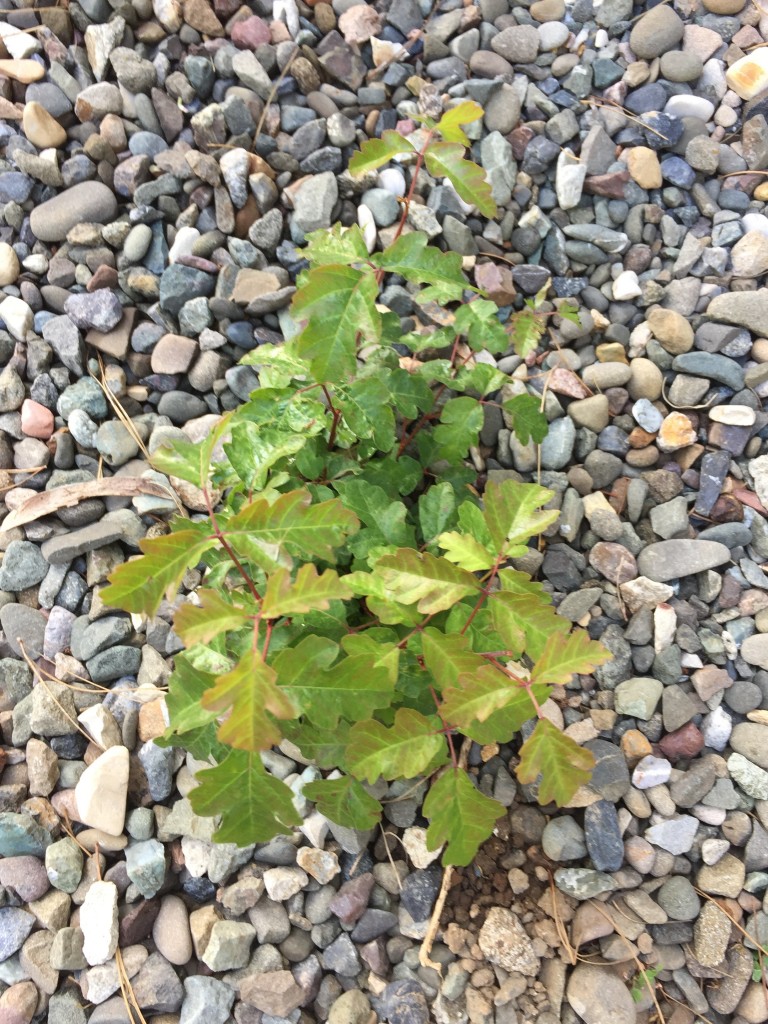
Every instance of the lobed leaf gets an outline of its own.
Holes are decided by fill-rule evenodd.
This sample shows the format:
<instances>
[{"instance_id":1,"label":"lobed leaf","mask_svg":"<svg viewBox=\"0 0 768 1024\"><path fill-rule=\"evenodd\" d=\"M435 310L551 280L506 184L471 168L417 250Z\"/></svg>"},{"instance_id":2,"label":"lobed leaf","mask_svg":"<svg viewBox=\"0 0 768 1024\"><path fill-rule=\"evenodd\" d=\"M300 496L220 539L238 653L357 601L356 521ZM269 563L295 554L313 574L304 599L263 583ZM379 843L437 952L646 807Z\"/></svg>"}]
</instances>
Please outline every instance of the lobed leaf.
<instances>
[{"instance_id":1,"label":"lobed leaf","mask_svg":"<svg viewBox=\"0 0 768 1024\"><path fill-rule=\"evenodd\" d=\"M233 413L223 415L203 441L198 443L181 440L174 440L160 446L150 457L150 464L159 471L186 481L201 489L205 488L208 482L214 449L228 431Z\"/></svg>"},{"instance_id":2,"label":"lobed leaf","mask_svg":"<svg viewBox=\"0 0 768 1024\"><path fill-rule=\"evenodd\" d=\"M447 753L445 739L441 732L441 720L434 715L428 717L408 708L401 708L396 711L394 724L389 728L374 720L358 722L352 725L346 757L346 763L355 776L373 783L380 777L389 781L399 778L415 778L430 771L447 761Z\"/></svg>"},{"instance_id":3,"label":"lobed leaf","mask_svg":"<svg viewBox=\"0 0 768 1024\"><path fill-rule=\"evenodd\" d=\"M458 194L465 202L473 204L484 217L495 218L497 211L496 204L492 197L492 191L484 172L479 166L466 159L464 146L459 143L446 141L431 144L426 151L425 160L427 170L436 178L447 177Z\"/></svg>"},{"instance_id":4,"label":"lobed leaf","mask_svg":"<svg viewBox=\"0 0 768 1024\"><path fill-rule=\"evenodd\" d=\"M375 572L384 583L386 590L394 600L407 605L416 604L419 612L433 614L447 609L463 598L480 590L480 583L469 573L453 565L444 558L437 558L427 552L419 552L413 549L403 548L390 555L385 555L376 562Z\"/></svg>"},{"instance_id":5,"label":"lobed leaf","mask_svg":"<svg viewBox=\"0 0 768 1024\"><path fill-rule=\"evenodd\" d=\"M471 674L465 674L460 676L455 687L450 687L443 691L441 706L441 717L447 722L464 730L470 727L474 721L483 722L494 712L508 704L522 689L505 673L493 665L487 662ZM535 710L529 699L530 708L520 724L529 719Z\"/></svg>"},{"instance_id":6,"label":"lobed leaf","mask_svg":"<svg viewBox=\"0 0 768 1024\"><path fill-rule=\"evenodd\" d=\"M475 399L466 396L447 400L442 410L439 425L434 428L433 435L435 449L434 458L455 462L464 458L471 447L476 446L484 420L483 409Z\"/></svg>"},{"instance_id":7,"label":"lobed leaf","mask_svg":"<svg viewBox=\"0 0 768 1024\"><path fill-rule=\"evenodd\" d=\"M421 634L421 649L426 668L432 675L439 693L457 685L460 676L474 674L486 665L485 660L472 650L468 638L458 633L444 633L432 627L426 627Z\"/></svg>"},{"instance_id":8,"label":"lobed leaf","mask_svg":"<svg viewBox=\"0 0 768 1024\"><path fill-rule=\"evenodd\" d=\"M431 286L426 294L422 293L422 297L441 303L460 300L470 286L462 270L462 259L460 253L444 252L436 247L428 245L427 236L422 232L415 231L402 235L382 252L371 255L371 261L383 271L397 274L412 282Z\"/></svg>"},{"instance_id":9,"label":"lobed leaf","mask_svg":"<svg viewBox=\"0 0 768 1024\"><path fill-rule=\"evenodd\" d=\"M372 138L363 142L359 151L352 156L349 162L349 172L354 175L360 175L383 166L397 155L414 154L414 147L407 139L394 130L387 130L382 133L381 138Z\"/></svg>"},{"instance_id":10,"label":"lobed leaf","mask_svg":"<svg viewBox=\"0 0 768 1024\"><path fill-rule=\"evenodd\" d=\"M360 527L357 517L335 498L313 504L310 492L305 489L299 489L280 496L272 503L264 499L259 499L245 506L228 521L224 532L237 551L267 570L290 566L290 556L294 555L306 559L315 558L330 562L335 561L335 550Z\"/></svg>"},{"instance_id":11,"label":"lobed leaf","mask_svg":"<svg viewBox=\"0 0 768 1024\"><path fill-rule=\"evenodd\" d=\"M246 420L232 427L232 440L223 446L231 465L248 490L262 490L266 483L270 470L282 459L296 454L307 443L308 435L262 426Z\"/></svg>"},{"instance_id":12,"label":"lobed leaf","mask_svg":"<svg viewBox=\"0 0 768 1024\"><path fill-rule=\"evenodd\" d=\"M426 843L428 849L434 850L447 843L442 859L444 865L466 866L471 863L482 843L489 838L498 819L506 813L502 804L485 796L473 785L465 771L450 767L432 785L424 803L423 812L430 822L427 832Z\"/></svg>"},{"instance_id":13,"label":"lobed leaf","mask_svg":"<svg viewBox=\"0 0 768 1024\"><path fill-rule=\"evenodd\" d=\"M430 411L435 401L433 393L424 379L398 367L391 373L388 386L392 401L399 411L407 418L412 420L417 418L421 412Z\"/></svg>"},{"instance_id":14,"label":"lobed leaf","mask_svg":"<svg viewBox=\"0 0 768 1024\"><path fill-rule=\"evenodd\" d=\"M369 258L368 250L360 227L356 225L345 227L335 222L332 226L315 231L306 236L305 246L302 250L302 256L314 265L366 263Z\"/></svg>"},{"instance_id":15,"label":"lobed leaf","mask_svg":"<svg viewBox=\"0 0 768 1024\"><path fill-rule=\"evenodd\" d=\"M288 833L302 822L293 803L294 794L285 783L267 773L258 754L233 749L218 766L198 772L197 777L199 785L190 792L189 798L195 814L221 817L221 823L213 837L218 841L235 843L242 846L268 841L278 834Z\"/></svg>"},{"instance_id":16,"label":"lobed leaf","mask_svg":"<svg viewBox=\"0 0 768 1024\"><path fill-rule=\"evenodd\" d=\"M595 760L591 752L580 746L559 730L548 719L539 719L531 735L520 748L520 761L516 774L522 784L533 784L541 776L537 797L542 806L554 801L559 807L567 804L581 785L589 781Z\"/></svg>"},{"instance_id":17,"label":"lobed leaf","mask_svg":"<svg viewBox=\"0 0 768 1024\"><path fill-rule=\"evenodd\" d=\"M195 605L186 601L177 611L174 618L174 629L187 647L200 643L208 643L221 633L238 629L247 623L255 610L228 602L216 590L204 589L197 592L199 604Z\"/></svg>"},{"instance_id":18,"label":"lobed leaf","mask_svg":"<svg viewBox=\"0 0 768 1024\"><path fill-rule=\"evenodd\" d=\"M521 394L504 402L503 409L505 415L511 422L513 431L520 442L525 445L531 440L538 444L542 443L548 432L548 422L541 408L541 400L531 394Z\"/></svg>"},{"instance_id":19,"label":"lobed leaf","mask_svg":"<svg viewBox=\"0 0 768 1024\"><path fill-rule=\"evenodd\" d=\"M369 344L378 342L382 333L382 320L376 305L378 284L370 267L360 270L349 266L327 265L309 271L302 285L294 295L291 310L298 319L308 319L308 324L294 342L297 353L309 362L312 377L319 382L345 382L354 376L359 340Z\"/></svg>"},{"instance_id":20,"label":"lobed leaf","mask_svg":"<svg viewBox=\"0 0 768 1024\"><path fill-rule=\"evenodd\" d=\"M218 677L214 686L203 695L202 702L204 707L219 714L229 713L218 729L219 739L240 750L253 751L266 749L280 742L282 734L273 718L289 719L295 716L296 710L285 692L276 686L277 674L274 668L267 665L257 650L249 649L230 671Z\"/></svg>"},{"instance_id":21,"label":"lobed leaf","mask_svg":"<svg viewBox=\"0 0 768 1024\"><path fill-rule=\"evenodd\" d=\"M433 485L420 496L418 502L418 511L419 523L422 535L426 544L432 544L447 527L455 522L456 514L456 495L452 486L446 482L441 482Z\"/></svg>"},{"instance_id":22,"label":"lobed leaf","mask_svg":"<svg viewBox=\"0 0 768 1024\"><path fill-rule=\"evenodd\" d=\"M475 351L486 350L494 354L504 353L509 347L509 338L506 330L499 319L499 307L492 300L475 298L470 302L466 303L457 309L455 315L455 330L465 336L470 347Z\"/></svg>"},{"instance_id":23,"label":"lobed leaf","mask_svg":"<svg viewBox=\"0 0 768 1024\"><path fill-rule=\"evenodd\" d=\"M495 555L488 550L470 535L453 531L442 533L438 538L438 543L445 553L444 557L461 568L471 572L484 571L492 568L496 560Z\"/></svg>"},{"instance_id":24,"label":"lobed leaf","mask_svg":"<svg viewBox=\"0 0 768 1024\"><path fill-rule=\"evenodd\" d=\"M389 390L382 379L373 377L366 377L353 382L350 386L336 396L336 401L342 412L344 420L357 438L372 438L380 451L387 452L395 446L395 419Z\"/></svg>"},{"instance_id":25,"label":"lobed leaf","mask_svg":"<svg viewBox=\"0 0 768 1024\"><path fill-rule=\"evenodd\" d=\"M328 610L331 600L344 600L353 597L352 588L332 569L327 569L319 575L313 563L305 563L299 569L293 582L288 570L283 568L277 569L268 579L261 609L262 615L269 620L316 610Z\"/></svg>"},{"instance_id":26,"label":"lobed leaf","mask_svg":"<svg viewBox=\"0 0 768 1024\"><path fill-rule=\"evenodd\" d=\"M496 551L509 557L522 552L514 550L524 546L530 538L537 535L558 519L560 513L558 509L545 510L540 508L553 497L553 492L534 484L525 484L512 480L505 480L500 483L488 482L484 494L484 517Z\"/></svg>"},{"instance_id":27,"label":"lobed leaf","mask_svg":"<svg viewBox=\"0 0 768 1024\"><path fill-rule=\"evenodd\" d=\"M445 141L459 143L466 147L470 147L470 140L460 126L477 121L484 116L483 108L477 103L473 101L464 101L444 112L442 116L435 126Z\"/></svg>"},{"instance_id":28,"label":"lobed leaf","mask_svg":"<svg viewBox=\"0 0 768 1024\"><path fill-rule=\"evenodd\" d=\"M216 715L202 707L201 696L215 683L215 675L200 668L192 662L187 652L181 652L174 657L174 669L169 679L165 702L170 724L163 734L156 742L162 746L182 745L197 758L204 760L212 756L224 757L225 749L216 739L215 722Z\"/></svg>"},{"instance_id":29,"label":"lobed leaf","mask_svg":"<svg viewBox=\"0 0 768 1024\"><path fill-rule=\"evenodd\" d=\"M354 635L345 637L342 642L347 655L334 663L329 652L338 653L338 646L325 638L309 637L296 647L282 651L275 658L273 664L282 689L315 726L325 729L335 728L341 718L351 721L366 720L377 710L391 704L396 679L399 651L394 644L379 644Z\"/></svg>"},{"instance_id":30,"label":"lobed leaf","mask_svg":"<svg viewBox=\"0 0 768 1024\"><path fill-rule=\"evenodd\" d=\"M140 541L142 556L118 566L109 576L109 585L102 590L101 595L106 604L130 612L154 616L164 597L170 601L176 597L183 577L188 568L197 564L202 554L217 543L213 536L201 536L199 531L190 529Z\"/></svg>"},{"instance_id":31,"label":"lobed leaf","mask_svg":"<svg viewBox=\"0 0 768 1024\"><path fill-rule=\"evenodd\" d=\"M587 674L612 657L611 652L601 644L591 639L586 631L576 630L566 636L555 634L549 636L536 660L531 676L533 681L556 685L567 685L575 673Z\"/></svg>"},{"instance_id":32,"label":"lobed leaf","mask_svg":"<svg viewBox=\"0 0 768 1024\"><path fill-rule=\"evenodd\" d=\"M332 822L347 828L365 831L376 826L380 820L382 808L380 802L367 792L359 781L349 776L343 776L336 779L323 779L305 785L301 793L316 804L318 810Z\"/></svg>"}]
</instances>

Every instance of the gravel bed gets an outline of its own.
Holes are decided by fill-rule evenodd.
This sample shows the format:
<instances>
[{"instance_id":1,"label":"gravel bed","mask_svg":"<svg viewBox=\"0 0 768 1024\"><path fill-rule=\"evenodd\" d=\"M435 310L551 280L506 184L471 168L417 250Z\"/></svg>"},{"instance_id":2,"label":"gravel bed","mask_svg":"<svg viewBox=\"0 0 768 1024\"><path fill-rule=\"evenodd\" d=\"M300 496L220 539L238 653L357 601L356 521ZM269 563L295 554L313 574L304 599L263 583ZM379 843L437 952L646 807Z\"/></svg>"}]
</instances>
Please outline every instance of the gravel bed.
<instances>
[{"instance_id":1,"label":"gravel bed","mask_svg":"<svg viewBox=\"0 0 768 1024\"><path fill-rule=\"evenodd\" d=\"M149 470L144 456L171 438L200 439L259 384L243 353L281 337L306 234L338 220L390 237L412 172L397 164L357 181L344 169L360 141L393 127L408 135L420 110L471 97L485 108L483 122L470 127L474 156L490 178L500 215L489 223L422 170L407 224L464 256L467 272L508 313L544 287L579 304L579 325L554 318L535 356L497 360L512 379L502 394L541 393L551 429L540 451L513 438L499 408L489 406L476 460L480 479L537 479L554 490L561 515L543 545L515 563L548 583L560 614L609 646L612 661L554 694L546 713L598 759L594 778L561 813L513 781L515 745L470 752L479 787L510 809L473 867L456 873L432 956L443 972L420 966L419 951L441 882L441 868L425 845L419 783L383 785L385 828L364 835L329 824L300 794L316 773L287 746L265 757L270 772L291 782L305 822L296 834L247 850L211 842L215 821L194 816L187 798L199 763L154 743L166 726L162 690L179 646L168 607L146 624L114 611L99 596L107 577L176 507L162 490L89 499L0 533L0 1024L130 1024L120 980L127 978L144 1019L162 1024L374 1024L579 1024L632 1024L658 1018L637 964L644 965L669 1024L768 1021L756 947L768 938L768 286L768 12L744 0L681 0L647 9L626 0L445 0L314 3L291 0L70 0L68 6L15 7L0 14L0 511L4 518L37 494L113 476L161 484L193 512L201 509L195 489ZM427 315L396 281L386 299L411 326Z\"/></svg>"}]
</instances>

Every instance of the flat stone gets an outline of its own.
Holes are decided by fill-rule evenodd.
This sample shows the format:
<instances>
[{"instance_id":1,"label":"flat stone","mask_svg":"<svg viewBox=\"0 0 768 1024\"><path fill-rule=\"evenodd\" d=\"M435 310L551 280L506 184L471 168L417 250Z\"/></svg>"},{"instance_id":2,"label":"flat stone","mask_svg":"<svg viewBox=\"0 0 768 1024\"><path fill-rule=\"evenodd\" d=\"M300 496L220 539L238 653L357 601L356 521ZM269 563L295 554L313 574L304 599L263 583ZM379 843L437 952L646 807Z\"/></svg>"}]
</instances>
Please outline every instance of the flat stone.
<instances>
[{"instance_id":1,"label":"flat stone","mask_svg":"<svg viewBox=\"0 0 768 1024\"><path fill-rule=\"evenodd\" d=\"M615 690L615 708L618 713L648 721L654 713L663 692L663 683L651 677L634 677L620 683Z\"/></svg>"},{"instance_id":2,"label":"flat stone","mask_svg":"<svg viewBox=\"0 0 768 1024\"><path fill-rule=\"evenodd\" d=\"M84 222L107 223L117 215L117 202L113 193L105 184L97 181L90 181L77 184L32 209L30 216L30 228L37 238L45 242L62 242L70 230L77 225Z\"/></svg>"},{"instance_id":3,"label":"flat stone","mask_svg":"<svg viewBox=\"0 0 768 1024\"><path fill-rule=\"evenodd\" d=\"M225 1024L231 1011L235 996L235 990L229 985L216 979L202 976L191 976L184 980L184 998L181 1009L179 1024Z\"/></svg>"},{"instance_id":4,"label":"flat stone","mask_svg":"<svg viewBox=\"0 0 768 1024\"><path fill-rule=\"evenodd\" d=\"M686 853L691 849L699 824L697 819L689 815L683 815L676 818L661 822L648 828L644 834L646 840L674 855L678 855Z\"/></svg>"},{"instance_id":5,"label":"flat stone","mask_svg":"<svg viewBox=\"0 0 768 1024\"><path fill-rule=\"evenodd\" d=\"M730 551L725 545L715 541L679 539L672 539L648 545L638 556L638 567L640 574L653 581L661 583L718 567L730 560Z\"/></svg>"},{"instance_id":6,"label":"flat stone","mask_svg":"<svg viewBox=\"0 0 768 1024\"><path fill-rule=\"evenodd\" d=\"M305 992L296 982L290 971L280 970L278 971L267 971L246 977L240 984L240 996L244 1002L273 1017L286 1018L305 1001Z\"/></svg>"},{"instance_id":7,"label":"flat stone","mask_svg":"<svg viewBox=\"0 0 768 1024\"><path fill-rule=\"evenodd\" d=\"M34 916L21 908L4 906L0 908L0 962L5 961L20 949L31 931L35 923Z\"/></svg>"},{"instance_id":8,"label":"flat stone","mask_svg":"<svg viewBox=\"0 0 768 1024\"><path fill-rule=\"evenodd\" d=\"M733 324L746 328L761 337L768 335L768 289L759 289L754 291L726 292L712 299L707 308L707 315L715 320ZM755 54L766 51L756 50Z\"/></svg>"}]
</instances>

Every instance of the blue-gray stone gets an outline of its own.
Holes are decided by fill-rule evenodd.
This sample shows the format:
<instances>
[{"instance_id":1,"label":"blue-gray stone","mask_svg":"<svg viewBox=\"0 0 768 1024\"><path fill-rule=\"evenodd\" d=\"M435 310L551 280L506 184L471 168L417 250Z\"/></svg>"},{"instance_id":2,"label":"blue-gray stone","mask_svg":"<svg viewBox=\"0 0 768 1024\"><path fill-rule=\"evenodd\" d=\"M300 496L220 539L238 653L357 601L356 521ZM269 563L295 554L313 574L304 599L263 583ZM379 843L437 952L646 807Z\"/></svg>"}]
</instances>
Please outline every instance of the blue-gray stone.
<instances>
[{"instance_id":1,"label":"blue-gray stone","mask_svg":"<svg viewBox=\"0 0 768 1024\"><path fill-rule=\"evenodd\" d=\"M165 879L166 871L165 853L163 845L153 838L132 844L125 850L126 868L128 876L143 896L148 899L153 898L162 886Z\"/></svg>"},{"instance_id":2,"label":"blue-gray stone","mask_svg":"<svg viewBox=\"0 0 768 1024\"><path fill-rule=\"evenodd\" d=\"M0 857L9 857L27 855L42 857L52 840L49 832L41 826L28 814L23 812L18 813L6 812L0 814Z\"/></svg>"},{"instance_id":3,"label":"blue-gray stone","mask_svg":"<svg viewBox=\"0 0 768 1024\"><path fill-rule=\"evenodd\" d=\"M594 865L599 871L613 872L620 868L623 860L624 850L615 804L602 800L588 806L585 810L584 821L587 849Z\"/></svg>"},{"instance_id":4,"label":"blue-gray stone","mask_svg":"<svg viewBox=\"0 0 768 1024\"><path fill-rule=\"evenodd\" d=\"M5 961L20 949L32 929L36 917L20 908L14 907L0 907L0 961Z\"/></svg>"}]
</instances>

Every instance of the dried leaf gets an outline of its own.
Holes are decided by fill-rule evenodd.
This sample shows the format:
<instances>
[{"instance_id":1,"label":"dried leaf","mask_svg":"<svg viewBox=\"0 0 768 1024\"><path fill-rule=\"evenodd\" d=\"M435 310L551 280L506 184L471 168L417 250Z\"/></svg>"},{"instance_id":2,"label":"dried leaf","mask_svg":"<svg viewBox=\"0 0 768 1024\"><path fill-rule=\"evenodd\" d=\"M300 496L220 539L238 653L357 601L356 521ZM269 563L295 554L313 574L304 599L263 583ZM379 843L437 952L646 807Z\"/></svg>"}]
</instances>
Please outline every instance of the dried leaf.
<instances>
[{"instance_id":1,"label":"dried leaf","mask_svg":"<svg viewBox=\"0 0 768 1024\"><path fill-rule=\"evenodd\" d=\"M37 494L28 500L19 508L9 514L0 525L0 532L7 531L34 521L44 516L52 514L63 508L71 507L87 499L99 497L132 497L142 494L177 500L171 489L150 480L138 477L111 477L67 485Z\"/></svg>"}]
</instances>

